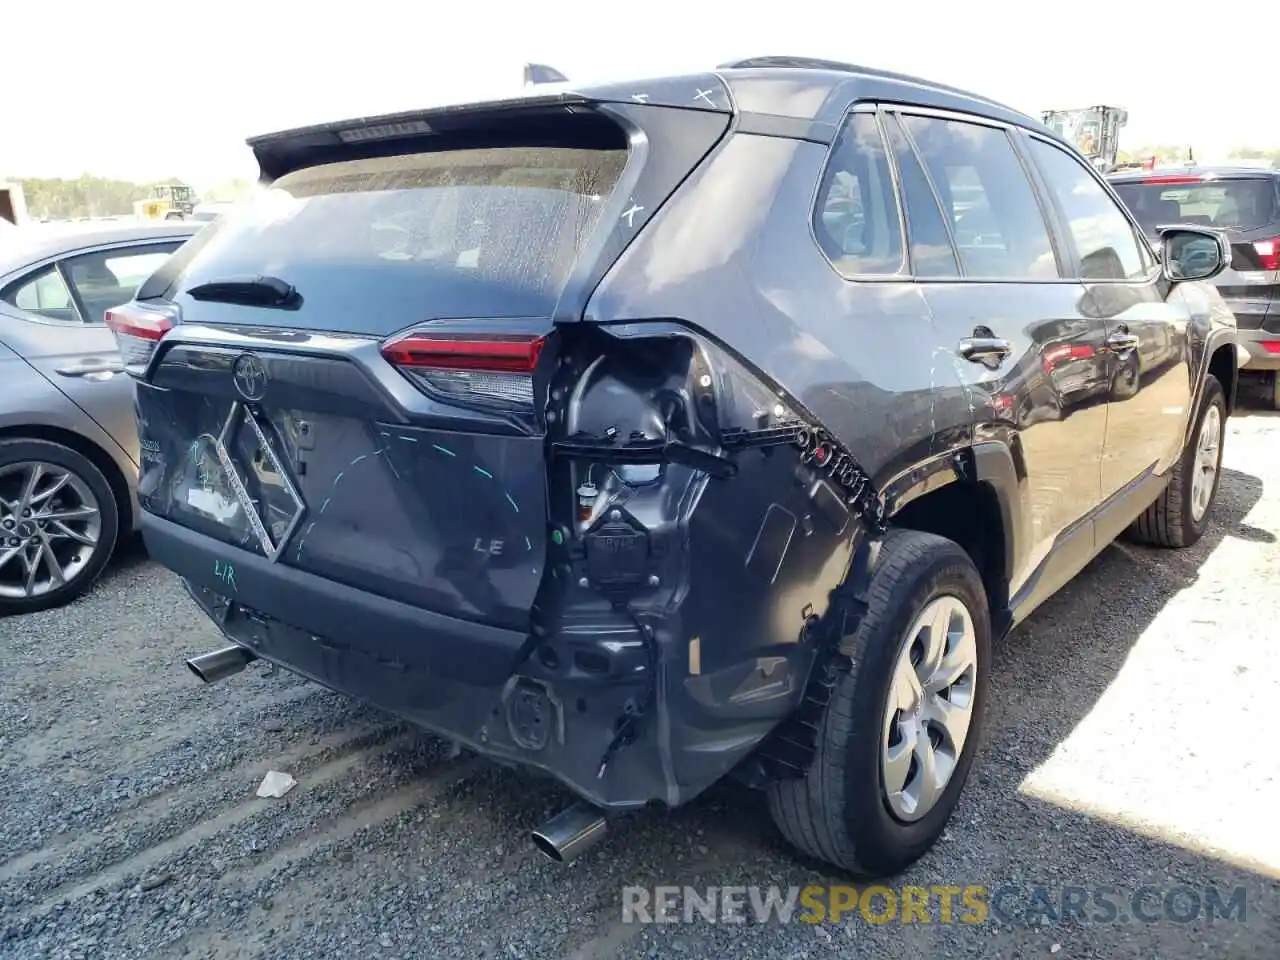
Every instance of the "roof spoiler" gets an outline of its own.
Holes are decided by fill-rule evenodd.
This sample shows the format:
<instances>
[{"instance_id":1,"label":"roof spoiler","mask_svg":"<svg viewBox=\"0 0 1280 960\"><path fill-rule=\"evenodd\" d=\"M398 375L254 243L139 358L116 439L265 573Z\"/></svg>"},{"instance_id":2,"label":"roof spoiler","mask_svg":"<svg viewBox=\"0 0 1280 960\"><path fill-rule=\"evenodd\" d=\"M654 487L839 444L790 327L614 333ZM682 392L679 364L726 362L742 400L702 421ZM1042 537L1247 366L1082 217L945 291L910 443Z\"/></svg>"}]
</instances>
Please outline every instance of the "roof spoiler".
<instances>
[{"instance_id":1,"label":"roof spoiler","mask_svg":"<svg viewBox=\"0 0 1280 960\"><path fill-rule=\"evenodd\" d=\"M547 116L590 113L590 105L610 103L678 108L683 110L729 114L734 110L724 82L710 73L650 81L643 96L637 96L633 84L593 85L583 90L575 89L561 74L544 65L527 64L526 76L532 68L534 80L526 88L503 99L447 105L378 116L368 116L292 129L251 137L246 140L260 167L259 183L269 183L297 169L360 157L392 155L428 140L440 144L458 136L465 139L483 126L526 137L544 135Z\"/></svg>"},{"instance_id":2,"label":"roof spoiler","mask_svg":"<svg viewBox=\"0 0 1280 960\"><path fill-rule=\"evenodd\" d=\"M523 69L524 86L552 83L562 83L569 82L567 77L548 65L535 63L526 63Z\"/></svg>"}]
</instances>

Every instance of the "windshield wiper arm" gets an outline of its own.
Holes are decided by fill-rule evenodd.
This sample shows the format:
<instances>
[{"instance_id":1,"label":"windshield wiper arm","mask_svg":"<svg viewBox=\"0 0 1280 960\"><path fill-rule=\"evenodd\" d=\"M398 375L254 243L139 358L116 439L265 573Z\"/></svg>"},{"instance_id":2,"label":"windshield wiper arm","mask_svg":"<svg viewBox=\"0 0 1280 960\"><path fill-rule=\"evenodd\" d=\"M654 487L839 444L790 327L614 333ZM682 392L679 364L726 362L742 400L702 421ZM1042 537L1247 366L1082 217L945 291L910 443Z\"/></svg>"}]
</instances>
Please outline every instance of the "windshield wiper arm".
<instances>
[{"instance_id":1,"label":"windshield wiper arm","mask_svg":"<svg viewBox=\"0 0 1280 960\"><path fill-rule=\"evenodd\" d=\"M252 306L297 309L302 299L293 285L279 278L271 276L255 276L206 281L185 291L193 299L199 301L218 302Z\"/></svg>"}]
</instances>

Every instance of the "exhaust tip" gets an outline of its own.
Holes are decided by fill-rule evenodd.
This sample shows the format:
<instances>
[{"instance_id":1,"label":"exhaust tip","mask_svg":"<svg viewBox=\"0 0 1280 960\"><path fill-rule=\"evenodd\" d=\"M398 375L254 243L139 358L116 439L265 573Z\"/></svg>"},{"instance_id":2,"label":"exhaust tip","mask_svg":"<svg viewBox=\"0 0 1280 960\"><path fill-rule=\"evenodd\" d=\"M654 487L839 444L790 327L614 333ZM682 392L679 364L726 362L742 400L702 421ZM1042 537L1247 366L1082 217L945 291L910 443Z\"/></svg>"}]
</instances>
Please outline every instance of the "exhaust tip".
<instances>
[{"instance_id":1,"label":"exhaust tip","mask_svg":"<svg viewBox=\"0 0 1280 960\"><path fill-rule=\"evenodd\" d=\"M258 658L251 650L236 644L188 659L184 663L193 674L206 684L215 682L243 670L247 664Z\"/></svg>"},{"instance_id":2,"label":"exhaust tip","mask_svg":"<svg viewBox=\"0 0 1280 960\"><path fill-rule=\"evenodd\" d=\"M553 861L560 863L564 863L564 857L561 852L549 838L539 831L534 831L532 835L532 839L535 846L546 856Z\"/></svg>"},{"instance_id":3,"label":"exhaust tip","mask_svg":"<svg viewBox=\"0 0 1280 960\"><path fill-rule=\"evenodd\" d=\"M586 802L579 802L558 814L532 833L533 844L546 856L557 864L569 862L604 838L607 831L607 819L602 811Z\"/></svg>"},{"instance_id":4,"label":"exhaust tip","mask_svg":"<svg viewBox=\"0 0 1280 960\"><path fill-rule=\"evenodd\" d=\"M185 662L185 664L192 673L203 682L209 682L207 677L194 659L189 658Z\"/></svg>"}]
</instances>

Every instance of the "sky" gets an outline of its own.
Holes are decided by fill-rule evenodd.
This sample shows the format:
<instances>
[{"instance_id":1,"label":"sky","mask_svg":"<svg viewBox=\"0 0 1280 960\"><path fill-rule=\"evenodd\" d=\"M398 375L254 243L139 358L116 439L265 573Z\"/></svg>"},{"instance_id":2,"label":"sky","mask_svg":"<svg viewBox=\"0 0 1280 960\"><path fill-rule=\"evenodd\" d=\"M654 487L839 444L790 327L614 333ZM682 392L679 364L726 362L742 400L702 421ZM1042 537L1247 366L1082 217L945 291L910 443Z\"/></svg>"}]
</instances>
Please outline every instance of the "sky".
<instances>
[{"instance_id":1,"label":"sky","mask_svg":"<svg viewBox=\"0 0 1280 960\"><path fill-rule=\"evenodd\" d=\"M784 3L659 0L644 3L492 0L470 4L375 0L346 3L221 0L72 0L71 4L7 0L0 23L7 38L0 101L0 176L73 178L83 173L141 181L178 176L198 186L258 173L244 138L294 126L495 96L519 90L526 61L549 64L574 80L639 77L698 70L737 58L774 54L829 58L909 73L975 91L1038 117L1042 110L1109 104L1130 111L1121 146L1189 142L1204 161L1237 145L1280 147L1280 111L1266 109L1265 81L1255 102L1221 78L1235 75L1231 43L1179 41L1177 50L1195 53L1181 65L1152 30L1192 32L1185 18L1160 28L1147 4L1078 0L1068 7L987 0L860 3L847 0L788 0Z\"/></svg>"}]
</instances>

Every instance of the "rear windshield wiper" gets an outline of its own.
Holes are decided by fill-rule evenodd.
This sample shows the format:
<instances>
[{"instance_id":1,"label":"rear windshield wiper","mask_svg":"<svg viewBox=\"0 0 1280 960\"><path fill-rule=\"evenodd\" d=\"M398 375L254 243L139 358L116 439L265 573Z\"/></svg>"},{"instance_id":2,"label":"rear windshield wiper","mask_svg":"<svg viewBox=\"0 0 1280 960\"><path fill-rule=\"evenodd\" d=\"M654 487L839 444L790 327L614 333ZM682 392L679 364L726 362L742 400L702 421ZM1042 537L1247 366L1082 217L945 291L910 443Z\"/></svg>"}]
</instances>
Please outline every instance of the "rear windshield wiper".
<instances>
[{"instance_id":1,"label":"rear windshield wiper","mask_svg":"<svg viewBox=\"0 0 1280 960\"><path fill-rule=\"evenodd\" d=\"M186 292L193 300L285 309L297 309L301 304L302 299L293 285L279 278L270 276L256 276L207 281L190 288Z\"/></svg>"}]
</instances>

